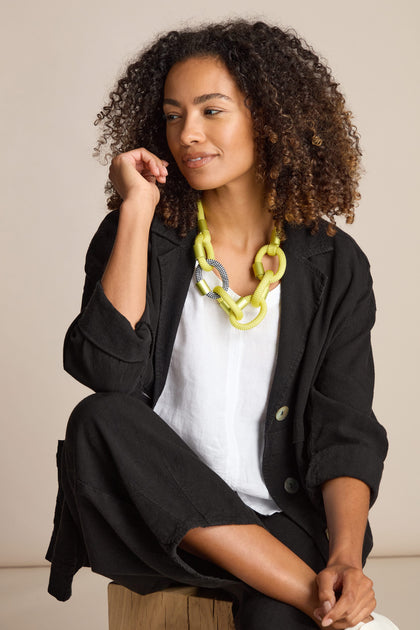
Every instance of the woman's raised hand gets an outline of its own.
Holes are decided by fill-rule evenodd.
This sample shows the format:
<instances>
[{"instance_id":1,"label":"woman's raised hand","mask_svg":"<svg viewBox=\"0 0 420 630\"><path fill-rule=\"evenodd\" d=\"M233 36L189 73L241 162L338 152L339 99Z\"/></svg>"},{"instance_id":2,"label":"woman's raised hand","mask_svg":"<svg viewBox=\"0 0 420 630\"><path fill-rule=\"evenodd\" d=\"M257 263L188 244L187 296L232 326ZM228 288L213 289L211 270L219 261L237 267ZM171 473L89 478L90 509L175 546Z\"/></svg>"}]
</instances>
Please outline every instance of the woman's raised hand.
<instances>
[{"instance_id":1,"label":"woman's raised hand","mask_svg":"<svg viewBox=\"0 0 420 630\"><path fill-rule=\"evenodd\" d=\"M159 201L160 195L156 182L164 184L166 181L168 163L144 148L138 148L118 155L113 158L109 171L109 177L114 187L123 200L132 199L151 199L154 208Z\"/></svg>"},{"instance_id":2,"label":"woman's raised hand","mask_svg":"<svg viewBox=\"0 0 420 630\"><path fill-rule=\"evenodd\" d=\"M120 208L117 233L112 251L102 279L102 287L108 299L119 312L126 317L134 329L144 311L146 302L147 261L149 230L160 195L157 183L165 184L167 175L166 162L143 147L117 155L112 161L109 172L110 180L123 201Z\"/></svg>"}]
</instances>

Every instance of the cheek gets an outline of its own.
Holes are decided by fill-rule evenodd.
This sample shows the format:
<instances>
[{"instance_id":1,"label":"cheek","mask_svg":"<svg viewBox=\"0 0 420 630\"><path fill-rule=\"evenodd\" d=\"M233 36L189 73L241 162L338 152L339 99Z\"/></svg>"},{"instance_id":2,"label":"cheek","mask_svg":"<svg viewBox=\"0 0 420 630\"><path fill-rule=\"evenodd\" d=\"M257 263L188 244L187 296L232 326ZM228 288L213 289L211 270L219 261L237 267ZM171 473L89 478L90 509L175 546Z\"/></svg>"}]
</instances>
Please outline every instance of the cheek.
<instances>
[{"instance_id":1,"label":"cheek","mask_svg":"<svg viewBox=\"0 0 420 630\"><path fill-rule=\"evenodd\" d=\"M230 145L238 152L238 156L242 156L245 161L254 161L256 152L255 149L255 144L253 127L248 124L241 124L236 127L231 134Z\"/></svg>"},{"instance_id":2,"label":"cheek","mask_svg":"<svg viewBox=\"0 0 420 630\"><path fill-rule=\"evenodd\" d=\"M232 139L235 138L237 143L242 144L244 148L248 149L254 145L254 130L251 118L248 116L243 115L237 122L235 126L232 130Z\"/></svg>"}]
</instances>

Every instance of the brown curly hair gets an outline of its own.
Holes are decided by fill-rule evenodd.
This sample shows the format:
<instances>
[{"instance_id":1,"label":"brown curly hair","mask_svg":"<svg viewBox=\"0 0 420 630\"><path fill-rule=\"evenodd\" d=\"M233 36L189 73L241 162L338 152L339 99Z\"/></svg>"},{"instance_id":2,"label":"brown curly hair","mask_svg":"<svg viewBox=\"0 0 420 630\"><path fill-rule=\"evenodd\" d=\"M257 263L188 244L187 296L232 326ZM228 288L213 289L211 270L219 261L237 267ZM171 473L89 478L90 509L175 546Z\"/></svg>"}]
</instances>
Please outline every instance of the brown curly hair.
<instances>
[{"instance_id":1,"label":"brown curly hair","mask_svg":"<svg viewBox=\"0 0 420 630\"><path fill-rule=\"evenodd\" d=\"M360 150L358 134L349 111L328 66L322 62L313 49L292 30L284 30L260 21L233 20L168 33L160 37L131 64L109 96L109 101L98 115L94 125L101 125L102 129L94 154L105 158L105 163L116 154L143 146L170 163L168 182L160 188L161 196L156 212L166 224L184 234L196 224L196 201L199 193L191 188L180 172L168 148L162 106L164 83L170 69L176 63L190 57L211 56L221 59L245 96L252 115L258 161L258 175L265 183L267 206L280 230L284 223L307 226L316 231L322 216L329 220L328 233L334 234L335 216L344 216L347 223L353 223L355 206L360 197L357 188L360 175ZM105 189L108 194L108 208L113 209L120 207L121 199L108 180Z\"/></svg>"}]
</instances>

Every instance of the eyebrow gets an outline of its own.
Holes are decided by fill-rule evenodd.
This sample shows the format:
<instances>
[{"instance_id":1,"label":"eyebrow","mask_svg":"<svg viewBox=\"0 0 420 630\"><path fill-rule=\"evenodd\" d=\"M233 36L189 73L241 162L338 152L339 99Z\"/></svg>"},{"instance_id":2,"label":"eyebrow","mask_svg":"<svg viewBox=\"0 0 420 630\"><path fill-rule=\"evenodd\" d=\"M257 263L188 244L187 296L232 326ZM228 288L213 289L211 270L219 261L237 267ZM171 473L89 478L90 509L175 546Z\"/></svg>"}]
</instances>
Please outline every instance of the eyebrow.
<instances>
[{"instance_id":1,"label":"eyebrow","mask_svg":"<svg viewBox=\"0 0 420 630\"><path fill-rule=\"evenodd\" d=\"M201 104L209 100L216 99L222 99L232 101L230 97L224 94L220 93L211 93L209 94L205 94L195 97L193 101L195 105ZM163 99L163 104L171 105L179 107L182 105L176 100L168 98Z\"/></svg>"}]
</instances>

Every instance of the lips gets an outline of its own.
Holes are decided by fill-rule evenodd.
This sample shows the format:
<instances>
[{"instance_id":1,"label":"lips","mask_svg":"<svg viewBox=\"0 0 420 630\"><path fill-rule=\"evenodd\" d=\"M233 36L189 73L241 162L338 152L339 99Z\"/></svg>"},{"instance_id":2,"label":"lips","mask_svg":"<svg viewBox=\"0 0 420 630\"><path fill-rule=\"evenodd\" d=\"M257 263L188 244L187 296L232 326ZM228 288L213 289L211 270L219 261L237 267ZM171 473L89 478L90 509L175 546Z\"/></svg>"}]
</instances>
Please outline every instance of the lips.
<instances>
[{"instance_id":1,"label":"lips","mask_svg":"<svg viewBox=\"0 0 420 630\"><path fill-rule=\"evenodd\" d=\"M195 169L200 168L210 163L216 156L215 154L201 153L196 153L192 154L185 155L182 159L183 163L188 167L186 168Z\"/></svg>"}]
</instances>

